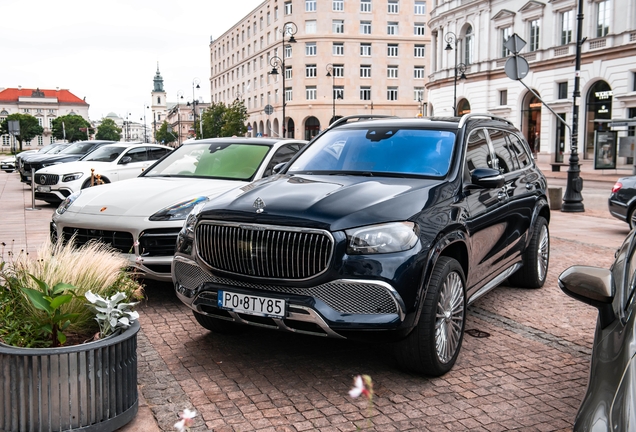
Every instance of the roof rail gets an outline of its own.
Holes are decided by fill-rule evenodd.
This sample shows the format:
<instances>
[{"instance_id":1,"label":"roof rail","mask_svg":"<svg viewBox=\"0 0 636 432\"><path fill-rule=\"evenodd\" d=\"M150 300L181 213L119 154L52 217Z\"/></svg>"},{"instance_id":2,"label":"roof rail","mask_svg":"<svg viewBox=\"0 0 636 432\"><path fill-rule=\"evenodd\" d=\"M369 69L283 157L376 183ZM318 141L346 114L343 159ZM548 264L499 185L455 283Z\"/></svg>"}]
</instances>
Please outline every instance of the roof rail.
<instances>
[{"instance_id":1,"label":"roof rail","mask_svg":"<svg viewBox=\"0 0 636 432\"><path fill-rule=\"evenodd\" d=\"M352 120L357 119L356 121L367 120L378 118L385 118L394 117L396 116L376 114L378 115L371 114L369 115L354 115L342 117L335 121L324 130L332 129L342 125L348 123Z\"/></svg>"},{"instance_id":2,"label":"roof rail","mask_svg":"<svg viewBox=\"0 0 636 432\"><path fill-rule=\"evenodd\" d=\"M502 121L507 123L512 126L515 126L512 122L506 119L487 113L470 113L468 114L462 115L458 127L460 130L464 126L467 121L474 118L483 118Z\"/></svg>"}]
</instances>

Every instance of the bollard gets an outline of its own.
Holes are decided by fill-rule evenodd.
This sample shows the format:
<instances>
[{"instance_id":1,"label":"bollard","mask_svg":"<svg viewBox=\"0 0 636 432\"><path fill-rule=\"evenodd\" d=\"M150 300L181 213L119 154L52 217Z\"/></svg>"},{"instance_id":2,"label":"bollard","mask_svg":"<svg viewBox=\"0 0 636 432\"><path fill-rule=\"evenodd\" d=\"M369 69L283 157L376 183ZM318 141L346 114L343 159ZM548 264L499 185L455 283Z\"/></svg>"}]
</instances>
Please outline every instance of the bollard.
<instances>
[{"instance_id":1,"label":"bollard","mask_svg":"<svg viewBox=\"0 0 636 432\"><path fill-rule=\"evenodd\" d=\"M562 205L562 187L548 187L548 192L549 206L551 210L560 210Z\"/></svg>"},{"instance_id":2,"label":"bollard","mask_svg":"<svg viewBox=\"0 0 636 432\"><path fill-rule=\"evenodd\" d=\"M34 176L35 174L35 170L33 167L31 170L31 189L32 205L30 208L26 208L26 210L41 210L40 208L36 208L35 203L35 180Z\"/></svg>"}]
</instances>

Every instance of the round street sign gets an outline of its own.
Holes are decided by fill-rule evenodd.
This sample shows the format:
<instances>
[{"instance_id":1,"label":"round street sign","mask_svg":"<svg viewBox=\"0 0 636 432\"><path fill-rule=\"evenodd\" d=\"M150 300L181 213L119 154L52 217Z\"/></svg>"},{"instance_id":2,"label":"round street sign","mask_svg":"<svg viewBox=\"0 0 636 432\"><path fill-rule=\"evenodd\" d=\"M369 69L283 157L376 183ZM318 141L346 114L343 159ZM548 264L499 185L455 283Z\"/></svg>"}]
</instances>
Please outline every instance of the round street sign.
<instances>
[{"instance_id":1,"label":"round street sign","mask_svg":"<svg viewBox=\"0 0 636 432\"><path fill-rule=\"evenodd\" d=\"M267 115L271 115L274 111L273 105L267 104L264 109L264 111Z\"/></svg>"},{"instance_id":2,"label":"round street sign","mask_svg":"<svg viewBox=\"0 0 636 432\"><path fill-rule=\"evenodd\" d=\"M524 57L518 56L513 56L506 61L504 69L506 74L510 79L515 80L521 80L528 74L529 70L529 65L527 61Z\"/></svg>"}]
</instances>

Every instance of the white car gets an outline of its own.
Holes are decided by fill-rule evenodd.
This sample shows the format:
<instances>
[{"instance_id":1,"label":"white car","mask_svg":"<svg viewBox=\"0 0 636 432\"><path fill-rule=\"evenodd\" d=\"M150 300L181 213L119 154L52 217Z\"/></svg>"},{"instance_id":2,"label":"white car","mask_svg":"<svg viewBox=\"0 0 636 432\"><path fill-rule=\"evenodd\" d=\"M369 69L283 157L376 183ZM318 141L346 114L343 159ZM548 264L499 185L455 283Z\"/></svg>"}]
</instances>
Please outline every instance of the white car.
<instances>
[{"instance_id":1,"label":"white car","mask_svg":"<svg viewBox=\"0 0 636 432\"><path fill-rule=\"evenodd\" d=\"M184 144L136 178L79 191L69 196L55 211L51 225L51 235L53 242L62 237L67 241L75 234L76 244L81 245L91 240L101 240L129 256L132 266L145 278L171 282L171 265L177 237L189 212L198 204L222 193L238 187L246 187L250 182L272 174L276 166L288 162L307 142L300 140L264 138L217 138L200 140Z\"/></svg>"},{"instance_id":2,"label":"white car","mask_svg":"<svg viewBox=\"0 0 636 432\"><path fill-rule=\"evenodd\" d=\"M74 192L93 186L129 179L139 175L148 167L164 156L172 151L171 147L161 145L120 142L101 146L76 161L47 166L36 171L34 176L36 185L35 198L53 204L59 204Z\"/></svg>"},{"instance_id":3,"label":"white car","mask_svg":"<svg viewBox=\"0 0 636 432\"><path fill-rule=\"evenodd\" d=\"M15 170L16 166L16 160L15 156L10 156L1 160L0 161L0 169L8 173L11 173Z\"/></svg>"}]
</instances>

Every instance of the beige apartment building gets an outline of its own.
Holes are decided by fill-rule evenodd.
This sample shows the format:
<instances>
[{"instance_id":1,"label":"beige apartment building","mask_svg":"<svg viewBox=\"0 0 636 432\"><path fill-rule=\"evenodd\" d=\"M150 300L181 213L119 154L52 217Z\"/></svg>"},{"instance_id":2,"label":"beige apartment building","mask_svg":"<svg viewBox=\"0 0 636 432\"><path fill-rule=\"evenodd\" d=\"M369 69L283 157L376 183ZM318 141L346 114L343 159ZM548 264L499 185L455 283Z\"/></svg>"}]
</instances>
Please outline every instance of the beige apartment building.
<instances>
[{"instance_id":1,"label":"beige apartment building","mask_svg":"<svg viewBox=\"0 0 636 432\"><path fill-rule=\"evenodd\" d=\"M252 136L282 136L309 139L329 125L334 118L359 114L380 114L404 116L426 115L427 101L425 92L430 36L426 23L429 19L427 1L423 0L266 0L226 32L210 43L211 77L211 101L228 104L238 98L244 100L249 116L248 134Z\"/></svg>"}]
</instances>

